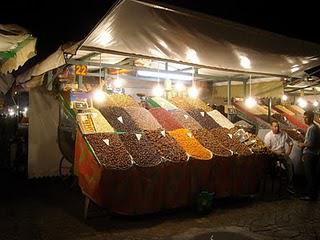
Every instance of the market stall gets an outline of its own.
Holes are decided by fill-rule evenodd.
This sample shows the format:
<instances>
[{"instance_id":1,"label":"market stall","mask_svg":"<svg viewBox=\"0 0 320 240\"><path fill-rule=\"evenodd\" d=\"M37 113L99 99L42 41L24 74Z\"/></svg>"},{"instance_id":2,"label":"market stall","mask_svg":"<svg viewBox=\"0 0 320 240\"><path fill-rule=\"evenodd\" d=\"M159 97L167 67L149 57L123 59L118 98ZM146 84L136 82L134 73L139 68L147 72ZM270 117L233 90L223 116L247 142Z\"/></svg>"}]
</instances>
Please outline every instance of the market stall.
<instances>
[{"instance_id":1,"label":"market stall","mask_svg":"<svg viewBox=\"0 0 320 240\"><path fill-rule=\"evenodd\" d=\"M255 135L238 128L224 115L212 107L215 83L227 83L227 106L231 107L232 81L246 85L251 76L258 82L263 82L269 77L281 83L284 77L293 77L292 66L297 63L295 57L310 59L310 56L317 56L320 51L319 46L309 43L304 44L298 51L296 47L301 45L300 41L243 26L218 19L169 7L141 1L124 0L117 3L84 40L70 48L61 48L48 59L54 65L38 67L28 74L29 78L24 84L37 83L36 72L40 73L48 88L59 93L61 102L70 109L76 128L74 129L75 141L74 173L79 177L79 184L85 196L100 206L118 213L131 215L155 212L163 209L183 207L192 204L202 190L212 193L217 197L223 197L258 194L258 187L267 167L269 154L261 140ZM284 50L277 47L286 42L286 55L293 57L291 62L283 61ZM265 121L248 112L253 121L259 121L262 125L266 125ZM305 63L304 68L312 67L318 60ZM256 41L244 42L244 35ZM265 107L260 107L261 115L265 115L266 111ZM295 77L299 77L300 72L295 72ZM48 69L46 73L38 69Z\"/></svg>"}]
</instances>

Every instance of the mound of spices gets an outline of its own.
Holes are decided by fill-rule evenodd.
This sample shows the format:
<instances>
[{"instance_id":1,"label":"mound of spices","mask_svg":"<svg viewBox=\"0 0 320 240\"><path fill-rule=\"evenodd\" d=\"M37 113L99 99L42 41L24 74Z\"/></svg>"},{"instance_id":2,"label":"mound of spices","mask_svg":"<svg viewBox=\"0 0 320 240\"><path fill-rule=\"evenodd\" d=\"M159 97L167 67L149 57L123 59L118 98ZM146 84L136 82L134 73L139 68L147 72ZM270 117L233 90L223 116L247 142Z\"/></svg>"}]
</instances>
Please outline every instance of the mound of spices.
<instances>
[{"instance_id":1,"label":"mound of spices","mask_svg":"<svg viewBox=\"0 0 320 240\"><path fill-rule=\"evenodd\" d=\"M200 110L207 112L213 111L213 109L201 100L198 98L193 98L187 97L189 98L186 98L187 103L188 103L193 107L198 109L202 109Z\"/></svg>"},{"instance_id":2,"label":"mound of spices","mask_svg":"<svg viewBox=\"0 0 320 240\"><path fill-rule=\"evenodd\" d=\"M169 131L169 133L178 143L191 157L202 160L208 160L212 158L212 152L204 147L200 144L189 130L185 129L177 129L179 130Z\"/></svg>"},{"instance_id":3,"label":"mound of spices","mask_svg":"<svg viewBox=\"0 0 320 240\"><path fill-rule=\"evenodd\" d=\"M86 136L87 140L91 146L95 153L99 161L105 168L116 169L126 169L132 166L132 162L131 157L120 139L118 135L109 133L99 133L95 134L90 134Z\"/></svg>"},{"instance_id":4,"label":"mound of spices","mask_svg":"<svg viewBox=\"0 0 320 240\"><path fill-rule=\"evenodd\" d=\"M186 98L175 96L177 97L173 97L168 100L174 105L180 109L186 110L186 111L190 110L194 108L192 105L187 102Z\"/></svg>"},{"instance_id":5,"label":"mound of spices","mask_svg":"<svg viewBox=\"0 0 320 240\"><path fill-rule=\"evenodd\" d=\"M169 112L162 108L154 108L149 110L150 112L157 120L164 129L169 131L178 129L183 128L182 125L177 122L173 117L170 112Z\"/></svg>"}]
</instances>

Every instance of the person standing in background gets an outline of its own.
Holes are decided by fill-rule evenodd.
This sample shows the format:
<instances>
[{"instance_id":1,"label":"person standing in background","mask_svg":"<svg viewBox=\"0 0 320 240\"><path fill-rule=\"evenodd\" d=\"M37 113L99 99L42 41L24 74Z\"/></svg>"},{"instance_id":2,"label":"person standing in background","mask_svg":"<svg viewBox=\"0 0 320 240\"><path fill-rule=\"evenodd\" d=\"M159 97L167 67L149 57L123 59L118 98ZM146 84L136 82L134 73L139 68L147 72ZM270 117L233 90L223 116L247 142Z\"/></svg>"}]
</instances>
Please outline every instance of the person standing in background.
<instances>
[{"instance_id":1,"label":"person standing in background","mask_svg":"<svg viewBox=\"0 0 320 240\"><path fill-rule=\"evenodd\" d=\"M307 132L305 137L305 141L303 143L299 143L299 147L302 148L302 159L304 167L307 184L307 188L306 195L300 198L301 200L312 201L317 200L318 196L319 177L320 169L319 159L320 147L320 131L318 126L314 122L314 112L309 110L304 112L304 121L308 126Z\"/></svg>"}]
</instances>

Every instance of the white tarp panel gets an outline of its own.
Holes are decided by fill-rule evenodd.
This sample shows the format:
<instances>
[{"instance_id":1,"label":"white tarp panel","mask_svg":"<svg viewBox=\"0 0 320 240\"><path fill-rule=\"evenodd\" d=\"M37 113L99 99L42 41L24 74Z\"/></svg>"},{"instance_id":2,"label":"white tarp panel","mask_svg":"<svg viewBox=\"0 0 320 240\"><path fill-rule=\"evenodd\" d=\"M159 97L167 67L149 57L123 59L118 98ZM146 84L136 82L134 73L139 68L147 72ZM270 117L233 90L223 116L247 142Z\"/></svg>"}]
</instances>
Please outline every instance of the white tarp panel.
<instances>
[{"instance_id":1,"label":"white tarp panel","mask_svg":"<svg viewBox=\"0 0 320 240\"><path fill-rule=\"evenodd\" d=\"M29 128L28 151L28 176L31 178L35 177L54 176L58 176L59 161L62 156L57 143L57 134L59 114L59 106L57 101L54 96L50 95L40 88L35 88L29 91Z\"/></svg>"},{"instance_id":2,"label":"white tarp panel","mask_svg":"<svg viewBox=\"0 0 320 240\"><path fill-rule=\"evenodd\" d=\"M87 37L80 49L92 48L138 55L158 58L166 60L173 60L196 64L213 68L225 69L287 76L320 64L320 46L312 43L286 37L206 15L161 6L134 0L123 0L118 3L100 22Z\"/></svg>"},{"instance_id":3,"label":"white tarp panel","mask_svg":"<svg viewBox=\"0 0 320 240\"><path fill-rule=\"evenodd\" d=\"M17 69L25 63L29 59L36 55L35 47L37 39L33 37L28 31L21 27L17 25L11 24L0 24L0 53L11 53L13 56L1 58L0 54L0 73L7 73ZM22 45L20 45L23 41L27 41Z\"/></svg>"}]
</instances>

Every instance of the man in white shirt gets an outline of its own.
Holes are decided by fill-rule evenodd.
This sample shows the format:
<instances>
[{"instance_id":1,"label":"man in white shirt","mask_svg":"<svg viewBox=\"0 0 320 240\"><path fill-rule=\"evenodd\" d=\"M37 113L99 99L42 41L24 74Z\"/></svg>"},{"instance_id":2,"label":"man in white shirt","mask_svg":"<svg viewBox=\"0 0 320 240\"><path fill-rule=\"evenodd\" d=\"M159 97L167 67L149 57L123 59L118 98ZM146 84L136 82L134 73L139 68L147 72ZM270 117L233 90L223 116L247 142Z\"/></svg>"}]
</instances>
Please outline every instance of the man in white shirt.
<instances>
[{"instance_id":1,"label":"man in white shirt","mask_svg":"<svg viewBox=\"0 0 320 240\"><path fill-rule=\"evenodd\" d=\"M292 140L287 134L287 133L280 130L279 123L276 121L272 121L271 126L271 130L270 132L266 134L264 141L265 145L274 153L279 157L280 164L283 164L286 170L288 178L288 190L290 193L294 193L293 186L293 165L291 160L289 156L292 150L293 145L293 141ZM287 147L285 146L288 145Z\"/></svg>"}]
</instances>

